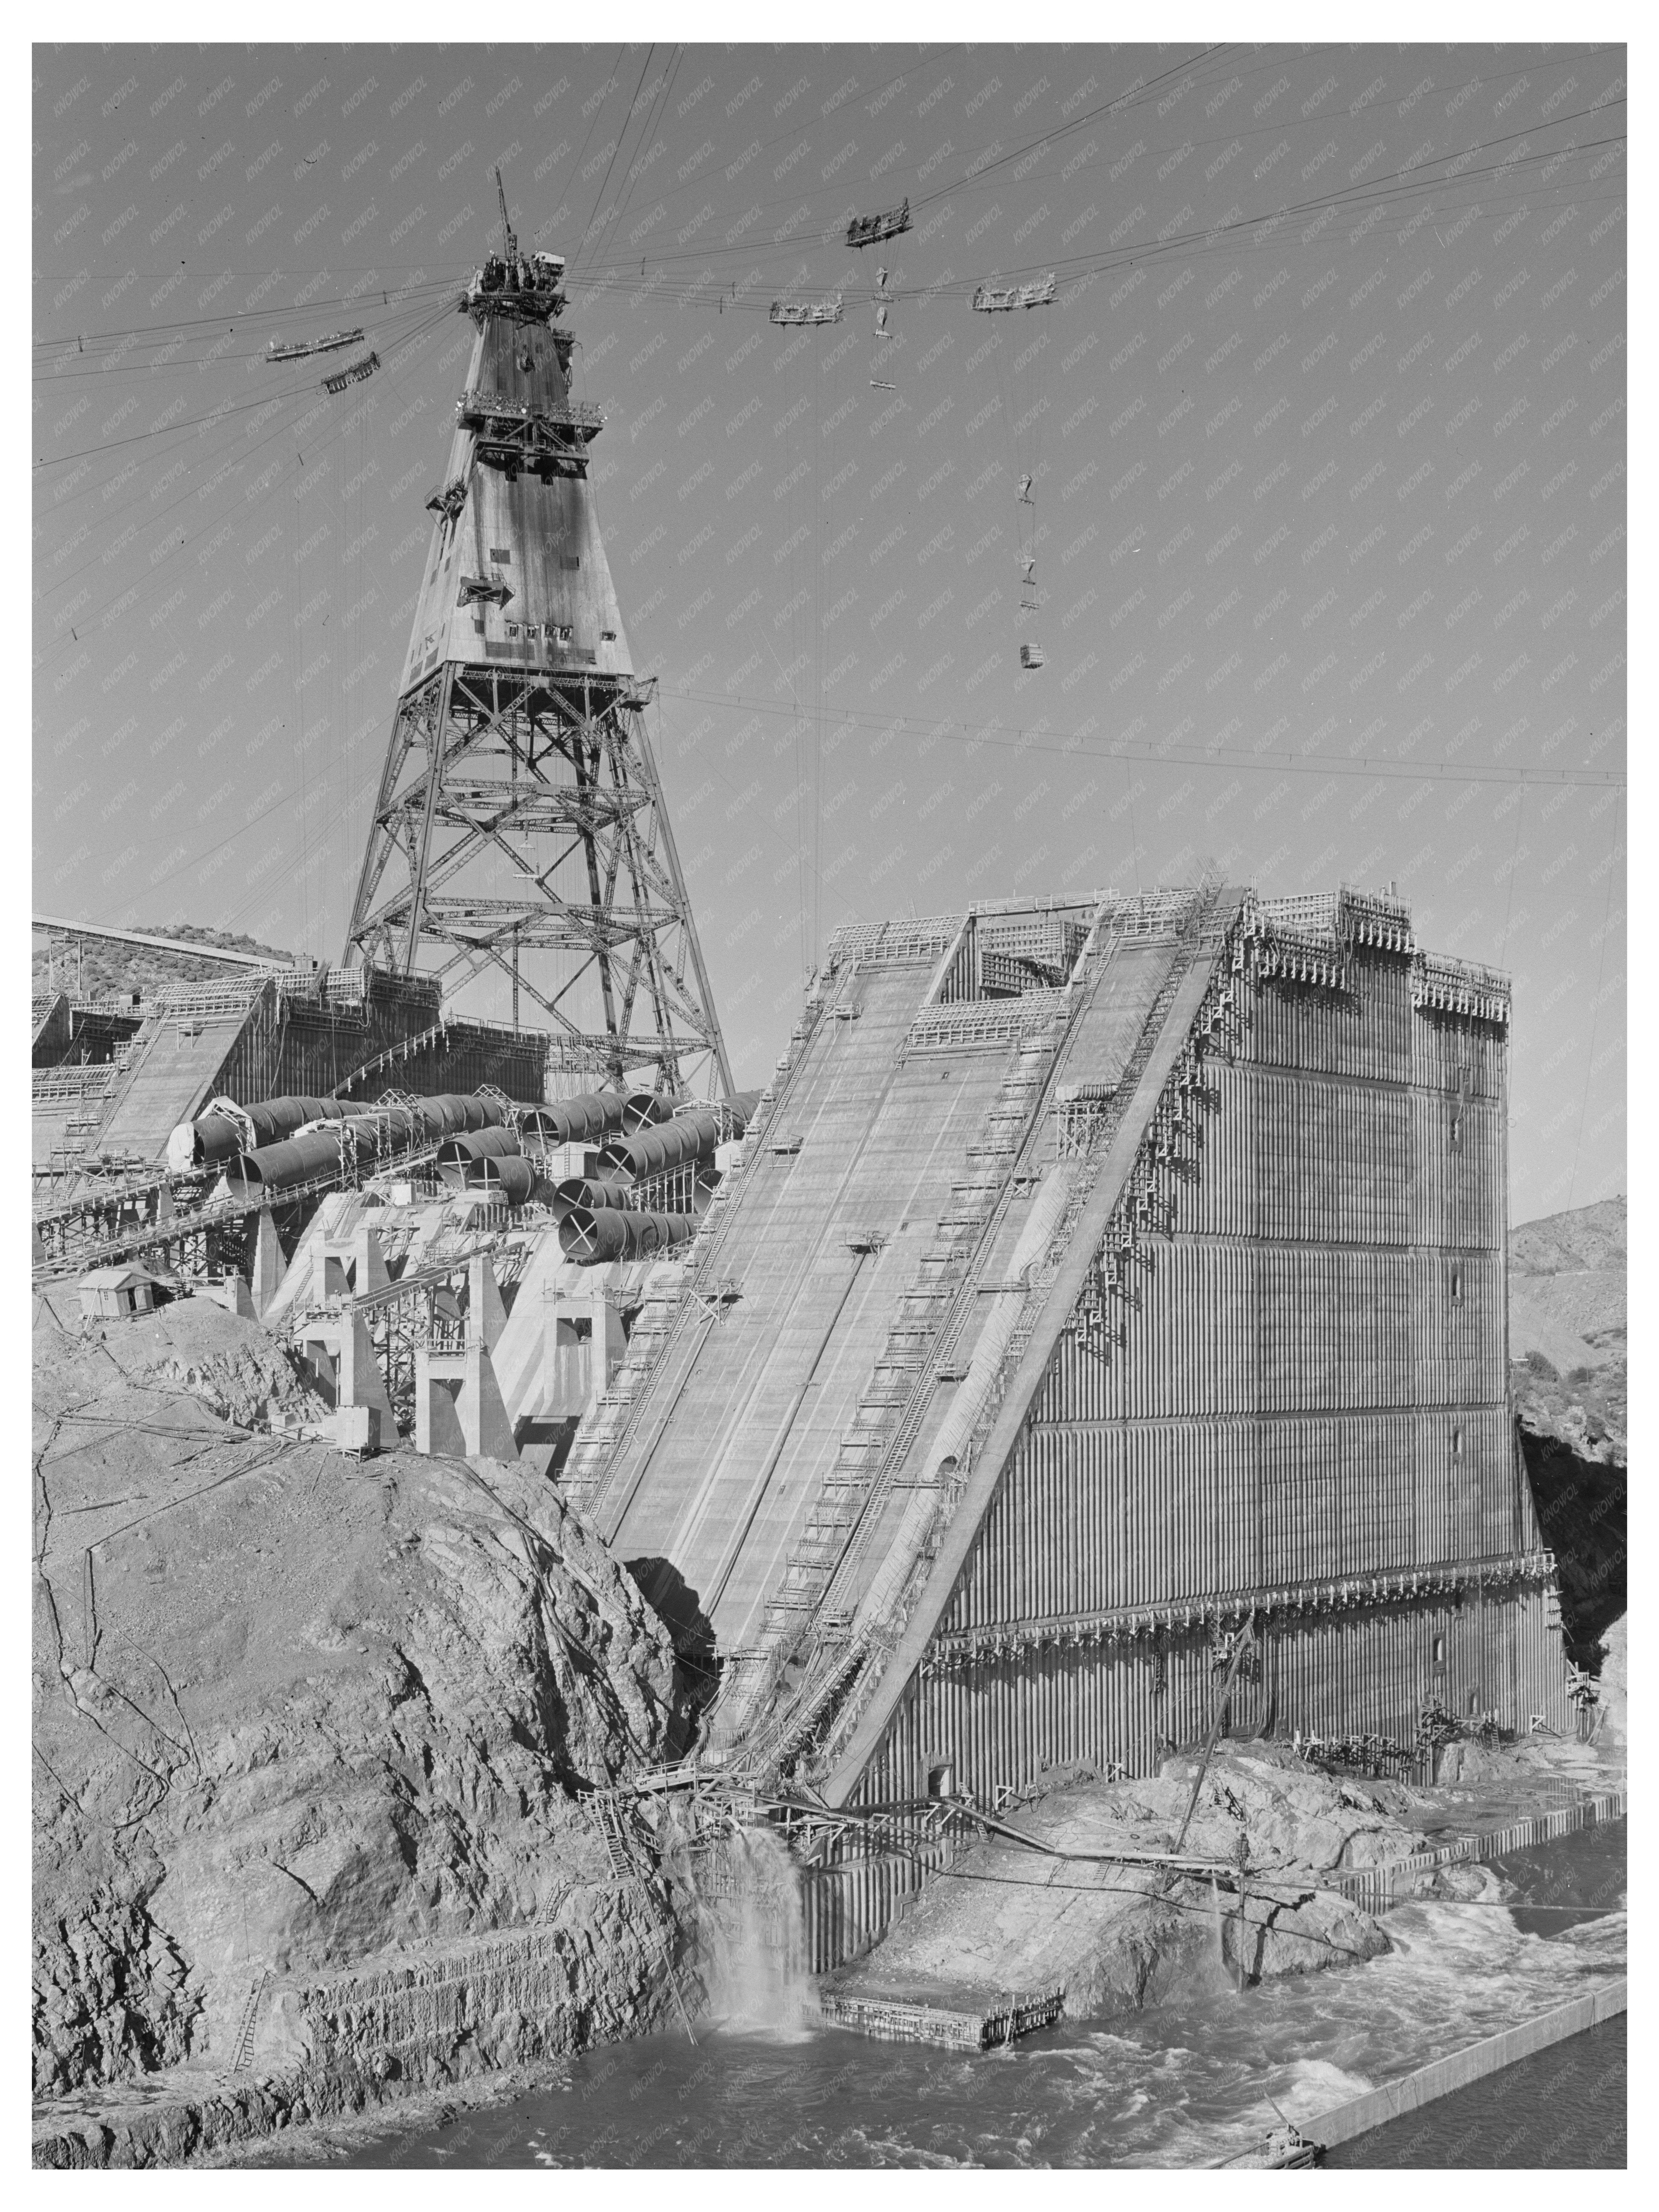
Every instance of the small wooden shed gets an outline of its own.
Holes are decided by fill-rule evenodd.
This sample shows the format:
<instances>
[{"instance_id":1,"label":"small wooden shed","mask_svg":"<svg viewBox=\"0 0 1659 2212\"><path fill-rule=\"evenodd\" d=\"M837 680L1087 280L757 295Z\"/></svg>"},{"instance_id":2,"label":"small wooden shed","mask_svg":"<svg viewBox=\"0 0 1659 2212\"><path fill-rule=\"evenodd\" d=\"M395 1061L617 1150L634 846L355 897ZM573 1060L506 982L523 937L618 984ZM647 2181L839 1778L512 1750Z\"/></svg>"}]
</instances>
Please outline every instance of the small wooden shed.
<instances>
[{"instance_id":1,"label":"small wooden shed","mask_svg":"<svg viewBox=\"0 0 1659 2212\"><path fill-rule=\"evenodd\" d=\"M123 1318L153 1310L159 1299L169 1296L168 1285L143 1267L129 1264L95 1268L82 1279L79 1286L82 1317L96 1319Z\"/></svg>"}]
</instances>

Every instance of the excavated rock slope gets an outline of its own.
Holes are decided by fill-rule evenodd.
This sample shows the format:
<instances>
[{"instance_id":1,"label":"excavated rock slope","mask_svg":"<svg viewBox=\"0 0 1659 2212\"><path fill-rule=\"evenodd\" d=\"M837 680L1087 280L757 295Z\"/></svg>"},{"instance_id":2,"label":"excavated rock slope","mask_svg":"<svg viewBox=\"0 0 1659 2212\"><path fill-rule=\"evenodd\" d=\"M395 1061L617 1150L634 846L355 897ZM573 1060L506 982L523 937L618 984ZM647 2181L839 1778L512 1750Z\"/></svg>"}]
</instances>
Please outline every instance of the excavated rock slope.
<instances>
[{"instance_id":1,"label":"excavated rock slope","mask_svg":"<svg viewBox=\"0 0 1659 2212\"><path fill-rule=\"evenodd\" d=\"M229 2069L251 2086L282 2069L291 2110L328 2109L352 2074L429 2081L654 2027L672 2011L673 1903L663 1886L620 1877L575 1793L666 1755L674 1722L675 1674L670 1643L629 1579L549 1486L513 1467L389 1454L365 1462L234 1426L303 1393L283 1355L252 1324L195 1300L85 1334L38 1307L34 1345L33 1891L34 2063L37 2094L85 2105L88 2093L165 2068Z\"/></svg>"},{"instance_id":2,"label":"excavated rock slope","mask_svg":"<svg viewBox=\"0 0 1659 2212\"><path fill-rule=\"evenodd\" d=\"M1377 1923L1320 1884L1329 1873L1407 1857L1423 1839L1401 1820L1400 1791L1340 1782L1264 1747L1226 1749L1211 1764L1183 1848L1183 1855L1237 1864L1241 1844L1261 1886L1249 1890L1241 1919L1235 1895L1212 1896L1209 1882L1091 1860L1087 1855L1170 1850L1191 1789L1194 1762L1173 1758L1154 1779L1066 1786L1005 1817L1006 1824L1066 1860L992 1834L972 1844L920 1899L872 1954L839 1978L848 1990L969 2009L1010 1991L1036 1993L1063 1987L1070 2018L1099 2017L1258 1979L1361 1961L1389 1948Z\"/></svg>"}]
</instances>

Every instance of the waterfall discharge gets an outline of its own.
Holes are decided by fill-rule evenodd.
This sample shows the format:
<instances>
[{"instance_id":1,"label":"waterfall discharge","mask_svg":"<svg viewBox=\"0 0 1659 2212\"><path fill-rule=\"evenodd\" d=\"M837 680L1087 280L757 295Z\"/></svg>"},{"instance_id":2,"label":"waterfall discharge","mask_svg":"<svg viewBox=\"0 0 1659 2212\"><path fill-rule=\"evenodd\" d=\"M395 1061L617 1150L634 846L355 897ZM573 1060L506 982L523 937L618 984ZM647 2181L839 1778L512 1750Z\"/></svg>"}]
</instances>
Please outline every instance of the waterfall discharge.
<instances>
[{"instance_id":1,"label":"waterfall discharge","mask_svg":"<svg viewBox=\"0 0 1659 2212\"><path fill-rule=\"evenodd\" d=\"M768 1829L739 1826L712 1857L699 1899L699 1916L710 2013L716 2023L729 2029L785 2036L803 2033L817 2009L811 1980L806 1971L804 1933L795 1866L784 1844Z\"/></svg>"}]
</instances>

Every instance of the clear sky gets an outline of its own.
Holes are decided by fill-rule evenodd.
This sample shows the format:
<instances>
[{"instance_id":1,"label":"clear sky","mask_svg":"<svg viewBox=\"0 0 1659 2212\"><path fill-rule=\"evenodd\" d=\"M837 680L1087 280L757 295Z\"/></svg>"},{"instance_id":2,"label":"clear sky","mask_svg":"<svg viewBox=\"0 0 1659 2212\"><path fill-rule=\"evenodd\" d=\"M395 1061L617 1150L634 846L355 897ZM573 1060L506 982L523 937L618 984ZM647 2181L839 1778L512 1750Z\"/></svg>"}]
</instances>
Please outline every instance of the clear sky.
<instances>
[{"instance_id":1,"label":"clear sky","mask_svg":"<svg viewBox=\"0 0 1659 2212\"><path fill-rule=\"evenodd\" d=\"M580 392L606 411L592 477L636 666L661 678L653 737L738 1080L763 1081L785 1039L807 969L840 923L1006 895L1184 880L1206 860L1269 894L1396 881L1426 945L1514 971L1511 1208L1519 1219L1625 1188L1625 52L1616 46L579 46L35 48L33 57L33 817L36 908L107 922L213 922L325 957L338 957L471 336L456 291L499 231L491 165L501 162L520 238L568 255ZM382 366L338 398L319 389L325 362L270 367L267 344L361 325ZM971 310L975 286L1054 274L1054 304L995 316ZM909 198L911 229L882 247L849 252L845 222ZM803 333L772 325L769 303L842 295L842 320ZM877 266L894 303L876 337Z\"/></svg>"}]
</instances>

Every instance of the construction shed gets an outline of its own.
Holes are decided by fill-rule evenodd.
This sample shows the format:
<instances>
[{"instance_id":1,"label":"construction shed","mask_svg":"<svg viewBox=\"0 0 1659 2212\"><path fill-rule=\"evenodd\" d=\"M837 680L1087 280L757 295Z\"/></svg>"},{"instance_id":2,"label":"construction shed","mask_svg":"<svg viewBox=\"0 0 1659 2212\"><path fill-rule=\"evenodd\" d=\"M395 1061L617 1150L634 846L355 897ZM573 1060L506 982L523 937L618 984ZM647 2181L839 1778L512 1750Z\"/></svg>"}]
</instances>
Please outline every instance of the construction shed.
<instances>
[{"instance_id":1,"label":"construction shed","mask_svg":"<svg viewBox=\"0 0 1659 2212\"><path fill-rule=\"evenodd\" d=\"M1200 890L1026 901L840 933L690 1253L638 1316L626 1361L575 1438L565 1476L712 1685L702 1757L733 1772L811 1783L833 1807L915 1801L941 1765L986 1807L1057 1765L1150 1771L1170 1747L1201 1737L1237 1638L1249 1651L1228 1686L1232 1731L1379 1732L1410 1741L1426 1700L1517 1728L1566 1718L1554 1577L1515 1449L1505 1362L1507 980L1423 951L1396 896L1349 890L1283 901L1209 883Z\"/></svg>"},{"instance_id":2,"label":"construction shed","mask_svg":"<svg viewBox=\"0 0 1659 2212\"><path fill-rule=\"evenodd\" d=\"M137 1265L113 1265L92 1270L81 1279L79 1287L82 1318L119 1319L152 1311L158 1303L165 1303L174 1295L174 1284Z\"/></svg>"}]
</instances>

